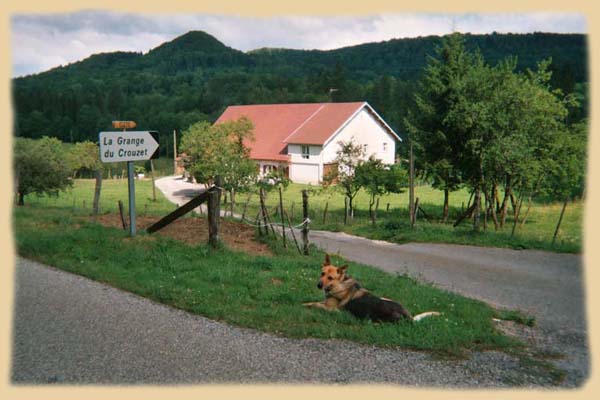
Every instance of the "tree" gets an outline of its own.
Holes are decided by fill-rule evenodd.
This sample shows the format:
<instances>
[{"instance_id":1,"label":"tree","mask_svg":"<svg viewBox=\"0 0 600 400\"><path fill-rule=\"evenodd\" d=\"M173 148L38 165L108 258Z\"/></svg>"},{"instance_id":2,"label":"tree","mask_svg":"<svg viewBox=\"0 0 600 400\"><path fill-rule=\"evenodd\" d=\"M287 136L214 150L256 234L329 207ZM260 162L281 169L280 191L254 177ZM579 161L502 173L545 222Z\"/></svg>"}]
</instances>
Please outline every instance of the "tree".
<instances>
[{"instance_id":1,"label":"tree","mask_svg":"<svg viewBox=\"0 0 600 400\"><path fill-rule=\"evenodd\" d=\"M558 140L554 144L553 159L547 164L548 172L546 177L545 192L552 197L563 201L563 205L560 216L555 229L552 242L554 244L556 240L567 204L570 199L583 195L585 183L586 149L587 125L585 121L574 125L567 131L558 137Z\"/></svg>"},{"instance_id":2,"label":"tree","mask_svg":"<svg viewBox=\"0 0 600 400\"><path fill-rule=\"evenodd\" d=\"M72 172L72 178L75 179L81 172L94 173L95 177L95 187L92 205L93 215L97 215L99 211L99 206L102 183L102 164L99 157L99 148L97 144L89 141L86 141L73 144L64 144L68 164L69 168Z\"/></svg>"},{"instance_id":3,"label":"tree","mask_svg":"<svg viewBox=\"0 0 600 400\"><path fill-rule=\"evenodd\" d=\"M507 199L511 199L516 224L524 195L534 196L544 175L544 164L557 155L553 143L565 132L569 105L573 103L572 96L563 96L561 92L550 88L549 61L540 62L536 71L516 73L516 59L509 58L492 67L487 64L479 52L471 53L466 51L460 35L454 34L446 39L437 53L437 58L431 58L422 83L423 90L416 97L417 111L412 118L407 119L407 128L417 140L421 164L437 187L447 189L463 184L469 187L474 195L473 205L456 221L455 226L468 216L473 215L473 229L479 232L482 203L485 198L484 229L488 215L492 215L496 228L503 226L507 208ZM504 184L505 197L500 208L497 198L499 184ZM500 223L497 222L495 207L500 209Z\"/></svg>"},{"instance_id":4,"label":"tree","mask_svg":"<svg viewBox=\"0 0 600 400\"><path fill-rule=\"evenodd\" d=\"M221 186L231 194L231 201L235 202L235 192L247 190L255 181L257 170L256 163L250 159L250 148L246 145L247 141L253 140L252 123L248 118L242 117L236 121L230 121L210 126L208 122L199 122L190 126L182 135L180 149L188 156L185 165L187 170L195 177L196 181L211 185L217 176L221 176Z\"/></svg>"},{"instance_id":5,"label":"tree","mask_svg":"<svg viewBox=\"0 0 600 400\"><path fill-rule=\"evenodd\" d=\"M55 138L44 137L38 140L23 138L15 138L14 159L15 188L18 196L18 205L24 205L24 196L31 193L51 195L58 195L59 191L64 190L73 184L70 177L71 173L67 163L63 145L59 140Z\"/></svg>"},{"instance_id":6,"label":"tree","mask_svg":"<svg viewBox=\"0 0 600 400\"><path fill-rule=\"evenodd\" d=\"M330 172L323 177L324 184L327 186L335 183L337 188L345 195L348 200L348 216L353 217L354 213L353 200L361 187L361 183L356 178L355 171L361 160L364 156L364 151L362 145L356 144L352 139L346 142L338 141L339 148L336 152L336 157L333 162L338 166L330 170Z\"/></svg>"},{"instance_id":7,"label":"tree","mask_svg":"<svg viewBox=\"0 0 600 400\"><path fill-rule=\"evenodd\" d=\"M97 144L90 141L86 141L82 142L78 142L72 145L68 145L66 153L69 167L71 170L73 179L77 178L77 176L83 172L92 172L98 170L101 166L99 155L99 148Z\"/></svg>"},{"instance_id":8,"label":"tree","mask_svg":"<svg viewBox=\"0 0 600 400\"><path fill-rule=\"evenodd\" d=\"M408 183L407 171L398 164L390 166L384 164L381 160L376 158L372 155L367 161L358 163L355 172L357 184L364 188L370 196L369 207L369 215L374 226L376 219L376 215L379 201L379 197L388 193L401 193Z\"/></svg>"},{"instance_id":9,"label":"tree","mask_svg":"<svg viewBox=\"0 0 600 400\"><path fill-rule=\"evenodd\" d=\"M444 191L444 201L442 223L447 221L449 210L449 192L459 189L462 181L458 161L462 145L460 131L446 122L454 104L459 100L464 81L466 76L476 63L474 56L465 49L464 39L462 35L456 33L444 38L440 47L436 49L435 57L430 57L422 78L419 82L419 89L415 93L415 111L409 114L405 121L409 139L413 142L417 155L417 165L431 181L433 187Z\"/></svg>"}]
</instances>

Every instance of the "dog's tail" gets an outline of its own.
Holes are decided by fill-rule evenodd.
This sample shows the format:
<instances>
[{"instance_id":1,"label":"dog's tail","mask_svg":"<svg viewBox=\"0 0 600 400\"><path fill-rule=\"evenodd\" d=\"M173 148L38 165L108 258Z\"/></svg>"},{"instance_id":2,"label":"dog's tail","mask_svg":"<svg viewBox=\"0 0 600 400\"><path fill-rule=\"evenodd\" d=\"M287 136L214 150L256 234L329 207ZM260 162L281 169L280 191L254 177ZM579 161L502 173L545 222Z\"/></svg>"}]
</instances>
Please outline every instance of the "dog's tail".
<instances>
[{"instance_id":1,"label":"dog's tail","mask_svg":"<svg viewBox=\"0 0 600 400\"><path fill-rule=\"evenodd\" d=\"M413 316L413 321L416 322L417 322L424 318L434 316L440 316L441 314L441 313L433 311L429 311L431 312L424 312L417 315Z\"/></svg>"}]
</instances>

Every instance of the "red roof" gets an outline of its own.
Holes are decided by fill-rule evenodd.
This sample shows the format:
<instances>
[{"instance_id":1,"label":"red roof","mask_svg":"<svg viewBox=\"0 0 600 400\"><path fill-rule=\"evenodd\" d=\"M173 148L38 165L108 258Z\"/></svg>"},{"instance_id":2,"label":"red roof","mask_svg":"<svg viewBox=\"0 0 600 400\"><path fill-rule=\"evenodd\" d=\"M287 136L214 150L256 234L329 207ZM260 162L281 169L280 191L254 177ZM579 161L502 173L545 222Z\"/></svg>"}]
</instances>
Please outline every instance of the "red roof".
<instances>
[{"instance_id":1,"label":"red roof","mask_svg":"<svg viewBox=\"0 0 600 400\"><path fill-rule=\"evenodd\" d=\"M229 106L214 124L239 119L242 115L247 117L254 123L254 141L245 143L251 148L250 158L260 160L267 160L286 161L290 159L287 153L287 144L305 144L322 145L337 132L350 117L366 106L368 111L375 116L388 131L399 140L398 136L366 102L351 102L347 103L318 103Z\"/></svg>"},{"instance_id":2,"label":"red roof","mask_svg":"<svg viewBox=\"0 0 600 400\"><path fill-rule=\"evenodd\" d=\"M251 149L251 159L287 161L289 159L286 148L288 143L309 144L323 144L356 112L367 103L361 102L352 103L320 103L229 106L215 123L236 120L242 116L248 117L254 123L254 141L247 144Z\"/></svg>"}]
</instances>

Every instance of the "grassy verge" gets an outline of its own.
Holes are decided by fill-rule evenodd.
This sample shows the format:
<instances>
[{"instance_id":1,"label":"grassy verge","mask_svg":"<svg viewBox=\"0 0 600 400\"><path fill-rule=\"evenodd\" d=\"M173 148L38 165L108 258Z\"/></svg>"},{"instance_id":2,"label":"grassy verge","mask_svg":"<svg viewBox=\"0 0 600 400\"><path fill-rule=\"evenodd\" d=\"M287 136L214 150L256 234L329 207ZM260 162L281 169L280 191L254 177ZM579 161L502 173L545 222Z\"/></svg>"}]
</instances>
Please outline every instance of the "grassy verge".
<instances>
[{"instance_id":1,"label":"grassy verge","mask_svg":"<svg viewBox=\"0 0 600 400\"><path fill-rule=\"evenodd\" d=\"M273 243L275 256L252 256L223 248L214 252L205 246L190 246L167 238L141 234L134 238L128 238L123 230L107 228L91 222L67 207L43 207L34 205L14 209L14 227L17 250L20 255L115 286L169 305L214 319L289 337L337 338L375 345L434 351L438 354L459 355L469 349L514 349L520 347L516 341L502 334L493 327L491 319L501 314L484 303L466 298L419 283L405 276L396 276L362 265L350 263L351 274L374 293L397 299L414 313L435 310L442 312L443 317L427 319L417 323L380 324L357 320L347 313L333 313L302 307L302 302L319 300L323 294L315 287L324 254L314 249L310 257L302 257Z\"/></svg>"},{"instance_id":2,"label":"grassy verge","mask_svg":"<svg viewBox=\"0 0 600 400\"><path fill-rule=\"evenodd\" d=\"M309 214L312 229L339 231L375 239L385 240L398 243L415 242L435 242L521 249L539 249L551 251L575 253L581 252L582 244L582 236L583 202L570 203L566 210L556 244L552 245L552 237L560 214L562 203L533 203L526 222L523 226L519 225L511 238L511 232L513 225L512 210L510 206L504 229L495 231L492 221L488 221L487 231L475 234L468 220L455 229L452 224L469 202L469 194L465 189L450 194L450 218L447 224L439 223L442 215L443 192L434 189L429 186L418 186L415 191L421 206L427 214L427 220L420 215L415 229L411 229L408 220L408 193L385 195L380 200L377 223L373 226L368 214L369 196L361 190L355 199L355 219L348 224L344 224L344 200L341 194L330 189L326 191L308 185L292 184L284 191L284 206L296 225L302 221L302 189L309 189ZM254 218L258 210L258 195L252 195L246 213L249 218ZM267 204L270 210L274 211L279 201L277 193L268 193ZM238 194L236 212L242 213L248 195ZM523 206L523 215L528 205L525 200ZM327 206L327 217L324 221L324 211Z\"/></svg>"}]
</instances>

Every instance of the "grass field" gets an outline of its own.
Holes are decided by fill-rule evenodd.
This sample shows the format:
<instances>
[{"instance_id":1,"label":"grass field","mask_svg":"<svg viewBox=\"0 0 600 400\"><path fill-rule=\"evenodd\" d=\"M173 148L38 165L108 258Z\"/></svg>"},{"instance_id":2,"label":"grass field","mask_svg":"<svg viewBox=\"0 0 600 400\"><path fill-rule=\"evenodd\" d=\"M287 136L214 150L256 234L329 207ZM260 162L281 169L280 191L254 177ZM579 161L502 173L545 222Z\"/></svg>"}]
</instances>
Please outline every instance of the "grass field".
<instances>
[{"instance_id":1,"label":"grass field","mask_svg":"<svg viewBox=\"0 0 600 400\"><path fill-rule=\"evenodd\" d=\"M94 179L76 179L73 187L55 197L43 196L32 194L25 197L25 204L34 207L68 209L77 214L91 214L95 184ZM136 203L136 212L140 215L163 215L173 210L177 207L165 198L160 191L156 188L156 201L153 200L152 179L146 178L135 181ZM118 212L118 201L122 200L126 213L128 208L128 193L127 179L103 179L100 202L100 213Z\"/></svg>"},{"instance_id":2,"label":"grass field","mask_svg":"<svg viewBox=\"0 0 600 400\"><path fill-rule=\"evenodd\" d=\"M380 200L377 223L373 226L368 214L369 196L361 190L355 199L355 218L347 225L343 224L344 206L344 199L341 193L331 189L325 191L313 186L296 184L290 184L284 192L284 207L293 218L293 224L302 222L302 189L309 189L309 216L311 220L310 229L341 231L366 237L400 243L413 242L432 242L464 244L521 249L540 249L552 251L577 253L582 251L582 228L584 204L580 201L568 204L555 245L552 247L552 238L562 207L561 203L542 204L534 202L525 225L517 227L514 237L510 238L513 224L512 211L510 207L504 230L495 231L491 219L488 223L486 231L477 234L472 231L472 224L468 219L455 229L451 226L469 200L469 191L461 190L450 194L450 218L447 224L439 223L442 215L443 193L428 186L417 186L415 195L428 216L426 221L420 213L415 229L411 229L408 220L408 192L383 196ZM258 195L252 195L246 213L250 219L254 219L258 211ZM270 211L274 213L279 201L278 192L272 192L267 195L267 204ZM236 212L242 214L247 198L247 194L238 194L236 201ZM326 222L323 218L326 205L328 210ZM527 205L525 200L523 206L523 216Z\"/></svg>"}]
</instances>

